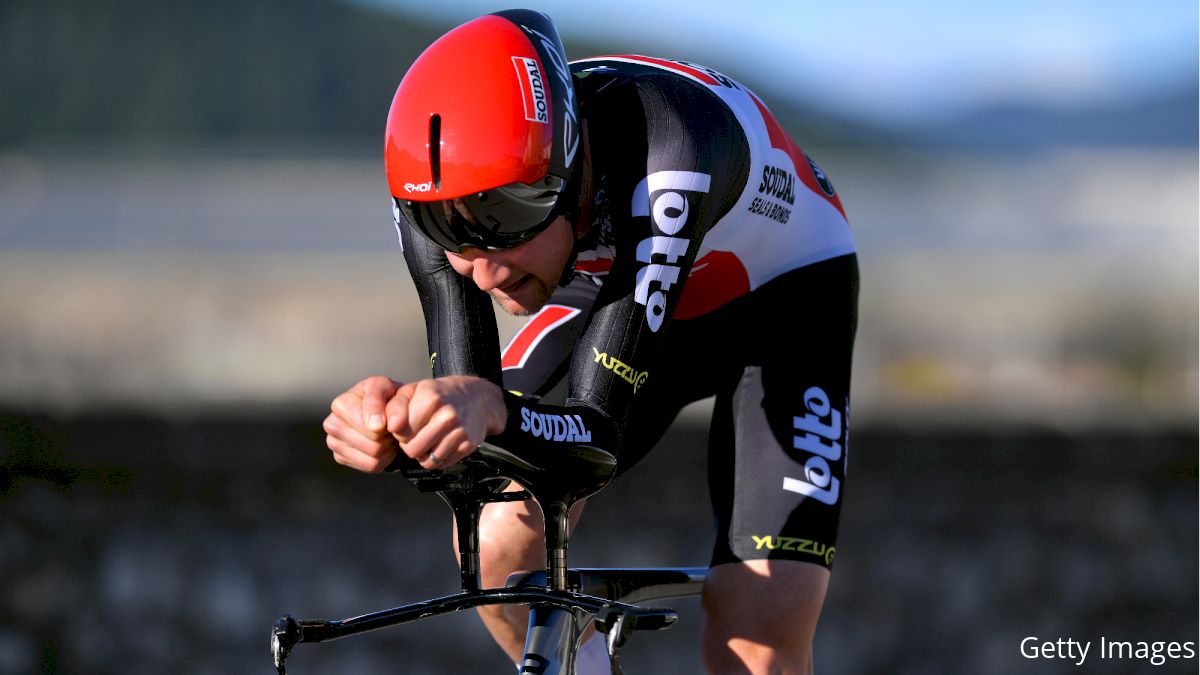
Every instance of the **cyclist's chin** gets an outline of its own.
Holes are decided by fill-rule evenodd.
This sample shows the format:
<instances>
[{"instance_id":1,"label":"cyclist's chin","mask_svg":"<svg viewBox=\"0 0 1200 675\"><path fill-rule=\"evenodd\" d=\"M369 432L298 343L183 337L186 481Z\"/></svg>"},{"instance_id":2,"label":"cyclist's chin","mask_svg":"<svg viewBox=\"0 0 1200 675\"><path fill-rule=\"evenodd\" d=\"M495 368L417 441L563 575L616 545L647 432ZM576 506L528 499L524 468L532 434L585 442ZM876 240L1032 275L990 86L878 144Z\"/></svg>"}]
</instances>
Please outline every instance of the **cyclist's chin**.
<instances>
[{"instance_id":1,"label":"cyclist's chin","mask_svg":"<svg viewBox=\"0 0 1200 675\"><path fill-rule=\"evenodd\" d=\"M544 306L550 297L552 290L539 280L531 279L509 294L496 290L490 292L495 302L507 313L516 316L526 316L534 314Z\"/></svg>"}]
</instances>

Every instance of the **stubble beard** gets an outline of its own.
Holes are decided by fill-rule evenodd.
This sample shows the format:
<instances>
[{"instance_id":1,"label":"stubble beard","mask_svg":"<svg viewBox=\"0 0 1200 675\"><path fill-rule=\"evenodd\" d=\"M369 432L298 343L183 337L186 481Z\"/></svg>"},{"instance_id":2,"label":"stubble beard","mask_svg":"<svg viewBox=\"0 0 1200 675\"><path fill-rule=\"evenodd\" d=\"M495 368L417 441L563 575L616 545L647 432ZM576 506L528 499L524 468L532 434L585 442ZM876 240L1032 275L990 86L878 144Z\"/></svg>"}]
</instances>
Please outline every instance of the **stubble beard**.
<instances>
[{"instance_id":1,"label":"stubble beard","mask_svg":"<svg viewBox=\"0 0 1200 675\"><path fill-rule=\"evenodd\" d=\"M493 303L503 311L511 316L518 317L525 317L534 315L542 309L548 302L553 290L553 286L549 286L540 279L534 277L529 283L535 284L537 288L538 294L531 306L518 305L516 300L510 297L507 298L508 302L516 306L515 310L505 306L502 299L492 295Z\"/></svg>"}]
</instances>

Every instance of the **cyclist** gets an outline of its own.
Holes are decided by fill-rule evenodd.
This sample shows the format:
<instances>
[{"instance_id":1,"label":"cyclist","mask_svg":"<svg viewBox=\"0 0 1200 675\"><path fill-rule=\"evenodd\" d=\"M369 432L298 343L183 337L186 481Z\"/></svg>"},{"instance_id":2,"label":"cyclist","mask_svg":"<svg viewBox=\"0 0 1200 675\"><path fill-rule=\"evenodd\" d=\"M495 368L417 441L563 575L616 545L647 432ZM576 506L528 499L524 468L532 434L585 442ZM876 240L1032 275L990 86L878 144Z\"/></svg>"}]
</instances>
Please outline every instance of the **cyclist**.
<instances>
[{"instance_id":1,"label":"cyclist","mask_svg":"<svg viewBox=\"0 0 1200 675\"><path fill-rule=\"evenodd\" d=\"M715 397L708 453L710 490L718 533L703 598L703 659L710 672L803 672L811 669L812 638L827 589L845 480L851 355L856 323L858 275L855 248L839 197L817 165L788 137L760 99L737 81L697 64L632 55L591 58L569 63L551 19L539 12L513 9L473 19L443 36L420 55L398 86L387 121L385 159L396 229L425 314L433 377L404 384L379 375L364 380L336 398L324 426L336 461L366 472L384 471L400 451L431 469L462 460L482 442L556 447L585 443L610 450L626 471L656 443L681 407L700 398ZM541 522L527 502L488 505L481 522L481 567L485 586L501 585L510 572L544 566ZM485 624L513 661L520 662L526 618L510 608L481 608ZM530 320L501 353L491 301Z\"/></svg>"}]
</instances>

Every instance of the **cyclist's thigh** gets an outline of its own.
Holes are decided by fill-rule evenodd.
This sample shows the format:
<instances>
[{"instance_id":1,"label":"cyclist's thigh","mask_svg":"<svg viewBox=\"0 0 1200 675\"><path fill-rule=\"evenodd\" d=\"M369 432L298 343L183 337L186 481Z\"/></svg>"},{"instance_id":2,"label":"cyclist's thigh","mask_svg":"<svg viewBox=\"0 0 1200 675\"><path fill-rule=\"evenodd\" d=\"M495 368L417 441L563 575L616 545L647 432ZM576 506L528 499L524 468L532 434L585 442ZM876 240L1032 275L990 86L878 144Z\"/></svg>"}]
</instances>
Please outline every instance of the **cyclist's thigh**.
<instances>
[{"instance_id":1,"label":"cyclist's thigh","mask_svg":"<svg viewBox=\"0 0 1200 675\"><path fill-rule=\"evenodd\" d=\"M718 396L710 439L710 486L719 530L712 565L754 560L795 560L830 568L834 559L840 507L845 494L850 369L856 319L857 263L852 255L791 271L754 291L743 305L743 337L738 344L746 356L740 378Z\"/></svg>"},{"instance_id":2,"label":"cyclist's thigh","mask_svg":"<svg viewBox=\"0 0 1200 675\"><path fill-rule=\"evenodd\" d=\"M731 308L730 322L739 332L725 343L742 355L740 375L728 381L716 400L710 438L709 483L718 530L705 597L705 655L710 667L720 670L761 657L766 663L802 665L810 661L812 636L822 606L835 551L840 507L845 494L850 368L856 322L857 264L853 255L795 270L762 286Z\"/></svg>"}]
</instances>

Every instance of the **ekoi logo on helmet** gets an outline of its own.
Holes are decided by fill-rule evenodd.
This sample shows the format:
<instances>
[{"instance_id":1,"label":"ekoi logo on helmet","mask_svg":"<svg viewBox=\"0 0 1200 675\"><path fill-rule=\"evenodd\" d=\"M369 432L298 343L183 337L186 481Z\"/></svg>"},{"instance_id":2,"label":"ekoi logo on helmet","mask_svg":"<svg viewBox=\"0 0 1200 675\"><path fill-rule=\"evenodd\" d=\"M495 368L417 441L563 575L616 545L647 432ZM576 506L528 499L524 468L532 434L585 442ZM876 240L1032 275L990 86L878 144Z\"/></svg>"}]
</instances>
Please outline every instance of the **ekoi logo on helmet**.
<instances>
[{"instance_id":1,"label":"ekoi logo on helmet","mask_svg":"<svg viewBox=\"0 0 1200 675\"><path fill-rule=\"evenodd\" d=\"M425 193L431 191L433 187L432 181L429 181L421 183L415 183L409 182L404 185L404 189L409 193Z\"/></svg>"}]
</instances>

